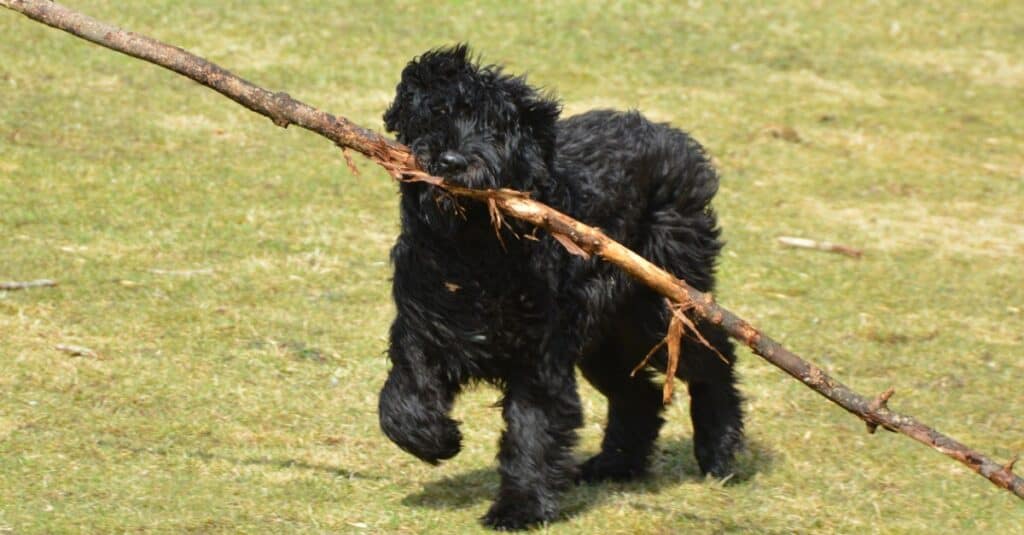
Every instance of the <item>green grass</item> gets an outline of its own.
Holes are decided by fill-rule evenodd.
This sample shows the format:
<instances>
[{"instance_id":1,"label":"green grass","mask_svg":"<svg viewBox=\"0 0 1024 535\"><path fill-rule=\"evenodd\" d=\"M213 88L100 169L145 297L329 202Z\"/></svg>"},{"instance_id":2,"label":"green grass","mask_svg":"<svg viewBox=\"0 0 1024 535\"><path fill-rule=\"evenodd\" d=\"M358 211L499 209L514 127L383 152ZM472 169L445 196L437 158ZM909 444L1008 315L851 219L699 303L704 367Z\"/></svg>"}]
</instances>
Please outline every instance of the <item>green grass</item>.
<instances>
[{"instance_id":1,"label":"green grass","mask_svg":"<svg viewBox=\"0 0 1024 535\"><path fill-rule=\"evenodd\" d=\"M365 161L354 177L328 141L295 129L283 130L177 75L94 46L4 10L0 22L0 280L58 278L60 287L0 294L0 533L201 532L472 532L496 488L495 445L501 426L494 389L482 388L462 397L456 411L466 434L463 454L438 469L425 466L390 444L376 428L376 394L388 368L383 354L390 317L388 250L397 230L395 184ZM255 82L376 129L405 61L428 48L466 39L485 57L558 92L570 114L594 107L636 108L689 130L707 145L725 177L717 205L729 244L721 265L719 300L865 394L896 387L894 406L1002 460L1024 449L1024 62L1024 4L1017 2L729 3L645 4L458 2L119 2L82 0L73 5L94 16L197 52ZM900 436L866 434L861 423L746 352L739 367L748 399L750 445L735 479L724 485L697 477L684 395L671 408L650 482L572 489L563 500L567 519L548 528L555 533L716 532L821 533L1024 533L1023 504L958 464ZM779 248L779 234L825 239L865 248L864 259ZM603 419L603 400L587 387L580 456L596 451ZM52 349L58 342L89 346L100 358L73 358ZM796 130L800 143L771 136L781 126Z\"/></svg>"}]
</instances>

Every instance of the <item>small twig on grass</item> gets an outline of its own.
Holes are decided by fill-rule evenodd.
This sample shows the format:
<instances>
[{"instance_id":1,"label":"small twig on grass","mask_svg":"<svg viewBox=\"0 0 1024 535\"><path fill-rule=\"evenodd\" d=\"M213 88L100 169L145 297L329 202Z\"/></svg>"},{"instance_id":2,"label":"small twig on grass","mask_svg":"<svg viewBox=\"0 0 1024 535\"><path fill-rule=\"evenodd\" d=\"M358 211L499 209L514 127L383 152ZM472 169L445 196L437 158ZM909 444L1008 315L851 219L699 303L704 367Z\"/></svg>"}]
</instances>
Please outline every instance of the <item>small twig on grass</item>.
<instances>
[{"instance_id":1,"label":"small twig on grass","mask_svg":"<svg viewBox=\"0 0 1024 535\"><path fill-rule=\"evenodd\" d=\"M408 148L340 117L333 116L294 99L285 93L274 93L254 85L218 66L176 47L97 21L54 2L42 0L0 0L0 6L15 10L33 19L106 47L153 63L184 75L271 119L278 126L298 125L328 138L340 147L354 149L385 168L391 176L401 181L423 181L437 186L452 195L495 204L502 213L547 230L573 254L597 256L613 264L652 289L707 321L720 326L732 337L745 343L753 352L864 421L908 436L964 464L996 485L1024 500L1024 479L1014 474L1010 463L1003 465L908 416L897 413L857 393L830 376L817 366L799 357L730 311L718 305L710 294L702 293L609 237L598 229L587 225L513 190L476 190L449 184L424 172Z\"/></svg>"},{"instance_id":2,"label":"small twig on grass","mask_svg":"<svg viewBox=\"0 0 1024 535\"><path fill-rule=\"evenodd\" d=\"M190 270L169 270L154 268L149 270L149 272L159 275L180 276L190 277L196 275L201 275L212 274L214 270L211 268L206 268Z\"/></svg>"},{"instance_id":3,"label":"small twig on grass","mask_svg":"<svg viewBox=\"0 0 1024 535\"><path fill-rule=\"evenodd\" d=\"M37 279L39 280L23 281L0 282L0 291L12 291L23 290L32 288L47 287L53 287L57 286L57 282L49 279Z\"/></svg>"},{"instance_id":4,"label":"small twig on grass","mask_svg":"<svg viewBox=\"0 0 1024 535\"><path fill-rule=\"evenodd\" d=\"M784 236L777 238L780 243L789 247L798 248L811 249L842 254L850 257L859 258L863 255L863 251L859 249L845 245L824 241L819 241L803 238Z\"/></svg>"},{"instance_id":5,"label":"small twig on grass","mask_svg":"<svg viewBox=\"0 0 1024 535\"><path fill-rule=\"evenodd\" d=\"M57 344L53 348L74 357L81 357L98 358L98 353L91 349L86 347L64 344Z\"/></svg>"},{"instance_id":6,"label":"small twig on grass","mask_svg":"<svg viewBox=\"0 0 1024 535\"><path fill-rule=\"evenodd\" d=\"M772 137L778 139L788 142L798 144L803 142L802 138L796 130L791 126L787 125L772 124L764 127L761 131Z\"/></svg>"}]
</instances>

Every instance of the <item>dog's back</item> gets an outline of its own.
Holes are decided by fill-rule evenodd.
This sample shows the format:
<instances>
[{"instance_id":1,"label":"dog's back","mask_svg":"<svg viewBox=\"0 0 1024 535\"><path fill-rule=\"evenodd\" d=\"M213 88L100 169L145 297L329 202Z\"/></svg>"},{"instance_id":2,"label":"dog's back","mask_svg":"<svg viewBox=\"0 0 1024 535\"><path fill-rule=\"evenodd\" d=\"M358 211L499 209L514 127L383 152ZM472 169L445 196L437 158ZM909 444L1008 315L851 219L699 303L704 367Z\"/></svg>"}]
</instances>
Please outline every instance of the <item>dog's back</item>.
<instances>
[{"instance_id":1,"label":"dog's back","mask_svg":"<svg viewBox=\"0 0 1024 535\"><path fill-rule=\"evenodd\" d=\"M555 167L557 176L568 185L573 200L567 208L573 217L600 228L610 236L703 291L711 291L715 261L720 251L719 232L710 203L718 188L718 178L702 147L688 134L666 124L652 122L636 111L594 110L559 121Z\"/></svg>"}]
</instances>

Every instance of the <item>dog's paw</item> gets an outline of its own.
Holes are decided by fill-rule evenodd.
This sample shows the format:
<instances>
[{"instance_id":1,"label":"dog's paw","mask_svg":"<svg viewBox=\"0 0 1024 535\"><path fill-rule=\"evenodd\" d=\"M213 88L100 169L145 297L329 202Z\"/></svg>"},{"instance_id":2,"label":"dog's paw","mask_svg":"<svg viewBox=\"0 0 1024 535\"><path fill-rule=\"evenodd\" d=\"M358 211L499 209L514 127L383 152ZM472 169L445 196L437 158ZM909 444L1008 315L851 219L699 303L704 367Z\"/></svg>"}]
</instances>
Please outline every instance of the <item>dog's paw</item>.
<instances>
[{"instance_id":1,"label":"dog's paw","mask_svg":"<svg viewBox=\"0 0 1024 535\"><path fill-rule=\"evenodd\" d=\"M402 449L428 463L435 465L442 461L454 457L461 449L461 434L456 421L444 416L436 416L425 418L418 413L411 417L408 413L395 413L381 412L380 417L381 427L387 437Z\"/></svg>"},{"instance_id":2,"label":"dog's paw","mask_svg":"<svg viewBox=\"0 0 1024 535\"><path fill-rule=\"evenodd\" d=\"M698 464L700 469L701 475L720 480L728 478L734 474L733 457L729 457L714 455L707 457L698 459Z\"/></svg>"},{"instance_id":3,"label":"dog's paw","mask_svg":"<svg viewBox=\"0 0 1024 535\"><path fill-rule=\"evenodd\" d=\"M516 531L525 530L540 526L554 519L556 512L553 507L546 508L536 500L529 499L517 500L508 499L495 502L486 514L480 520L483 525L489 528L500 531Z\"/></svg>"},{"instance_id":4,"label":"dog's paw","mask_svg":"<svg viewBox=\"0 0 1024 535\"><path fill-rule=\"evenodd\" d=\"M641 478L647 474L646 463L627 458L621 455L610 454L602 452L592 457L579 466L577 483L596 483L604 481L616 481L620 482L629 481Z\"/></svg>"},{"instance_id":5,"label":"dog's paw","mask_svg":"<svg viewBox=\"0 0 1024 535\"><path fill-rule=\"evenodd\" d=\"M744 446L742 431L734 427L730 427L710 440L695 440L695 454L702 475L709 475L717 479L723 479L734 473L734 460L737 453L743 450Z\"/></svg>"},{"instance_id":6,"label":"dog's paw","mask_svg":"<svg viewBox=\"0 0 1024 535\"><path fill-rule=\"evenodd\" d=\"M411 430L406 436L410 439L404 444L398 444L420 459L430 464L435 465L441 461L449 459L458 454L461 449L461 433L456 422L449 418L443 418L419 429Z\"/></svg>"}]
</instances>

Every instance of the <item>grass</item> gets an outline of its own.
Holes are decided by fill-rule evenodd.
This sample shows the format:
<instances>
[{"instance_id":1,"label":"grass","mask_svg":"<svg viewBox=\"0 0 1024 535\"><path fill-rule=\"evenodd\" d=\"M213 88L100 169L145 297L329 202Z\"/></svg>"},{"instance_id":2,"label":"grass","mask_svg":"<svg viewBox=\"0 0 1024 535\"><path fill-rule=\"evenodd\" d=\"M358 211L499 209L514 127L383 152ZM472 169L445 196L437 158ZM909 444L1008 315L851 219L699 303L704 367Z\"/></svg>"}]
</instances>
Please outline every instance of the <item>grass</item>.
<instances>
[{"instance_id":1,"label":"grass","mask_svg":"<svg viewBox=\"0 0 1024 535\"><path fill-rule=\"evenodd\" d=\"M390 444L376 428L376 394L388 368L383 354L390 317L388 250L397 230L395 185L363 161L357 178L327 141L294 129L286 131L171 73L93 46L5 11L0 24L0 280L59 279L59 288L0 293L0 533L201 532L473 532L497 484L493 458L501 424L493 389L482 388L462 397L456 411L466 436L463 454L437 469L425 466ZM1024 334L1024 4L1011 2L826 4L821 2L632 4L461 2L119 2L82 0L73 4L91 15L196 51L254 81L377 129L404 62L428 48L461 40L561 96L568 114L599 106L637 109L691 131L713 153L725 177L717 205L729 243L721 265L719 300L865 394L896 387L894 406L1002 460L1024 449L1021 350ZM564 498L565 520L547 528L554 533L717 532L818 533L1024 533L1022 503L954 462L899 436L866 434L861 423L746 352L740 367L748 400L750 445L736 478L725 485L697 477L684 398L671 407L651 481L576 489ZM777 247L778 235L798 235L864 247L863 260ZM603 400L587 387L580 456L596 451L603 419ZM101 358L71 358L52 349L58 342L90 346Z\"/></svg>"}]
</instances>

